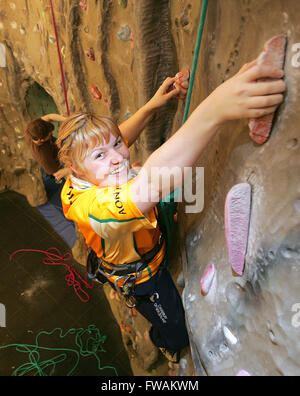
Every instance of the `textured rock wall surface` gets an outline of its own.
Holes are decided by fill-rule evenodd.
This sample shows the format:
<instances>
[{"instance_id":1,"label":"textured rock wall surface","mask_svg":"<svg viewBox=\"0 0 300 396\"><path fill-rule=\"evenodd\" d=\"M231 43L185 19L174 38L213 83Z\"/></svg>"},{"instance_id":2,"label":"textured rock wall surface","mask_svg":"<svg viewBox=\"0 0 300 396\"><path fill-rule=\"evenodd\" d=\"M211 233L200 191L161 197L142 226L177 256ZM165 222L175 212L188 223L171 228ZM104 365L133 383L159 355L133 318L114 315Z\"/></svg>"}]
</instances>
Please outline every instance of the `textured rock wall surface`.
<instances>
[{"instance_id":1,"label":"textured rock wall surface","mask_svg":"<svg viewBox=\"0 0 300 396\"><path fill-rule=\"evenodd\" d=\"M298 56L300 36L297 28L300 12L300 4L296 1L250 1L219 1L209 9L204 48L199 66L204 92L209 91L237 70L245 62L258 56L267 40L274 35L283 34L288 35L288 44L285 69L288 92L277 116L270 140L263 146L256 145L248 136L248 128L245 122L230 123L221 132L198 164L205 167L205 209L199 216L183 216L185 223L184 231L188 234L184 262L185 289L184 298L196 374L221 375L237 375L242 369L252 375L300 375L299 350L300 352L299 331L295 313L300 299L299 287L300 241L299 214L299 168L300 164L299 147L299 114L298 110L300 78ZM225 236L224 212L226 196L232 187L240 183L249 183L252 187L252 213L250 223L248 247L244 276L234 277L231 270ZM200 280L206 270L211 264L215 265L215 277L210 291L206 297L201 295Z\"/></svg>"},{"instance_id":2,"label":"textured rock wall surface","mask_svg":"<svg viewBox=\"0 0 300 396\"><path fill-rule=\"evenodd\" d=\"M298 101L300 35L297 31L300 9L299 0L210 0L191 106L191 110L223 81L233 75L246 62L257 57L267 39L278 34L286 34L289 40L286 63L287 96L278 116L269 142L259 148L248 137L247 123L243 121L228 124L210 145L196 165L205 167L205 205L202 214L186 214L182 204L179 215L179 228L185 283L184 301L192 346L192 352L196 375L234 375L243 369L254 375L299 375L299 330L293 321L295 304L300 303L299 288L299 219L300 215ZM53 0L70 112L88 110L111 116L118 122L124 121L149 99L166 77L192 65L202 2L194 0ZM0 189L8 188L24 194L32 205L42 204L46 199L38 165L32 159L23 139L23 131L40 101L32 95L28 103L28 91L36 82L50 96L59 112L67 115L49 0L0 0ZM244 277L233 278L229 262L224 229L224 207L227 193L235 184L249 182L253 189L248 251ZM184 103L174 101L158 113L132 149L132 160L144 162L147 156L179 128L182 122ZM200 279L211 263L215 265L216 274L212 288L207 297L201 296ZM181 260L175 257L172 272L176 277L181 269ZM103 96L97 100L92 93L93 85ZM135 334L143 333L143 329L135 329Z\"/></svg>"},{"instance_id":3,"label":"textured rock wall surface","mask_svg":"<svg viewBox=\"0 0 300 396\"><path fill-rule=\"evenodd\" d=\"M65 76L68 103L71 113L77 111L92 111L110 116L119 122L123 121L149 100L166 77L175 75L178 70L177 56L174 40L171 32L170 1L146 1L91 0L87 1L71 0L57 1L53 0L60 52ZM39 169L31 158L23 139L23 129L31 118L25 98L30 87L37 83L51 96L59 112L66 115L67 111L60 72L57 45L49 0L35 1L18 0L14 2L1 0L0 19L0 39L1 47L5 53L5 67L0 67L1 157L0 163L1 173L1 189L10 188L26 195L31 204L36 205L46 202ZM173 120L177 107L177 102L173 101L163 112L158 112L132 152L134 159L142 161L154 149L158 147L171 134ZM101 94L101 99L96 99L92 93L92 88Z\"/></svg>"}]
</instances>

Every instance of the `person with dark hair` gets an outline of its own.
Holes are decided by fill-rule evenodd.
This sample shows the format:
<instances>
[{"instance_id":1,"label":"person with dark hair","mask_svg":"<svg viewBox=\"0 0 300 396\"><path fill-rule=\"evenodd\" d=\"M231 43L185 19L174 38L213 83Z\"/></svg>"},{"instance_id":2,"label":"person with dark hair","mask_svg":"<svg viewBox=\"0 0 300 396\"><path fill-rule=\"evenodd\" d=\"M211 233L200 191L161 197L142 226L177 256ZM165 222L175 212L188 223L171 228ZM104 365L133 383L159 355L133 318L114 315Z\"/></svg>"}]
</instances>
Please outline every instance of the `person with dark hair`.
<instances>
[{"instance_id":1,"label":"person with dark hair","mask_svg":"<svg viewBox=\"0 0 300 396\"><path fill-rule=\"evenodd\" d=\"M66 219L63 213L62 205L60 196L63 184L56 184L56 178L59 174L61 179L64 175L64 169L61 168L58 158L58 149L56 145L56 138L53 136L54 126L51 121L58 122L63 122L66 118L58 114L49 114L29 122L25 130L25 137L33 157L40 164L44 184L48 200L46 204L42 205L37 208L40 212L56 231L66 242L73 251L73 255L77 257L77 248L73 249L78 239L75 229L75 224L71 221Z\"/></svg>"},{"instance_id":2,"label":"person with dark hair","mask_svg":"<svg viewBox=\"0 0 300 396\"><path fill-rule=\"evenodd\" d=\"M47 175L55 177L56 172L58 172L60 168L60 164L58 160L58 150L56 144L56 140L52 134L54 129L54 125L49 121L63 122L66 118L58 114L50 114L31 121L27 126L25 132L25 137L30 148L33 156L36 161L40 164L44 171Z\"/></svg>"}]
</instances>

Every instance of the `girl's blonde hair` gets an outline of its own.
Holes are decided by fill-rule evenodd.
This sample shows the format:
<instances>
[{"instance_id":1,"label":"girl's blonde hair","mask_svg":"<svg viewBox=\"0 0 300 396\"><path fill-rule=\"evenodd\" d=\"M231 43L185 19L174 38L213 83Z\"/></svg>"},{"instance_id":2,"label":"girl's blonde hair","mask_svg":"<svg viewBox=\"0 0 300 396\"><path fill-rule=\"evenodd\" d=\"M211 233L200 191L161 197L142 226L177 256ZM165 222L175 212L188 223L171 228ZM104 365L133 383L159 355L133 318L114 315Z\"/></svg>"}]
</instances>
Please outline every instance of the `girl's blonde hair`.
<instances>
[{"instance_id":1,"label":"girl's blonde hair","mask_svg":"<svg viewBox=\"0 0 300 396\"><path fill-rule=\"evenodd\" d=\"M71 166L84 172L83 162L86 155L89 152L99 145L103 145L108 143L110 138L110 134L117 136L121 136L121 133L117 125L110 118L89 113L76 113L65 120L60 126L56 143L59 149L59 161L65 168L69 168L70 170L69 174L72 174Z\"/></svg>"}]
</instances>

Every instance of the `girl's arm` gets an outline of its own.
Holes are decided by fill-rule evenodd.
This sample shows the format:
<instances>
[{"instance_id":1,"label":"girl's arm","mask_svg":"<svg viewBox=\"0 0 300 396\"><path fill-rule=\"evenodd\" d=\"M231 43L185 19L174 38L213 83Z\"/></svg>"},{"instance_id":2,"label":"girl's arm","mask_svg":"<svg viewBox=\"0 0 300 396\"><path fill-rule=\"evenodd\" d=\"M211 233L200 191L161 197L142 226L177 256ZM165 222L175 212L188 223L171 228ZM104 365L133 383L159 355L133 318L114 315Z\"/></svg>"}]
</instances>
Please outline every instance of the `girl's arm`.
<instances>
[{"instance_id":1,"label":"girl's arm","mask_svg":"<svg viewBox=\"0 0 300 396\"><path fill-rule=\"evenodd\" d=\"M133 144L150 121L152 117L157 109L163 106L172 98L178 95L180 91L177 87L170 92L167 92L171 86L175 81L175 78L167 78L158 90L152 99L148 102L141 108L131 117L120 125L119 126L122 135L128 140L129 146Z\"/></svg>"},{"instance_id":2,"label":"girl's arm","mask_svg":"<svg viewBox=\"0 0 300 396\"><path fill-rule=\"evenodd\" d=\"M171 178L171 191L180 186L183 180L184 168L194 166L208 144L216 134L219 129L226 121L243 118L257 118L274 112L283 99L282 93L286 87L283 80L279 80L283 75L283 71L269 66L258 66L252 63L250 68L245 67L235 76L218 87L192 114L184 125L165 143L149 157L138 176L132 181L131 190L133 199L140 211L145 214L155 206L169 191L163 191L163 185L168 186L170 182L170 169L174 177ZM261 82L256 80L264 78L272 78L277 80ZM156 177L158 173L162 175L160 179ZM162 173L164 167L166 171Z\"/></svg>"},{"instance_id":3,"label":"girl's arm","mask_svg":"<svg viewBox=\"0 0 300 396\"><path fill-rule=\"evenodd\" d=\"M67 168L63 168L58 170L57 172L53 173L53 175L55 178L57 182L58 182L62 181L60 180L66 178L72 174L71 170L68 166Z\"/></svg>"},{"instance_id":4,"label":"girl's arm","mask_svg":"<svg viewBox=\"0 0 300 396\"><path fill-rule=\"evenodd\" d=\"M47 122L55 121L56 122L61 122L65 121L66 117L62 116L58 114L50 114L46 115L40 118Z\"/></svg>"}]
</instances>

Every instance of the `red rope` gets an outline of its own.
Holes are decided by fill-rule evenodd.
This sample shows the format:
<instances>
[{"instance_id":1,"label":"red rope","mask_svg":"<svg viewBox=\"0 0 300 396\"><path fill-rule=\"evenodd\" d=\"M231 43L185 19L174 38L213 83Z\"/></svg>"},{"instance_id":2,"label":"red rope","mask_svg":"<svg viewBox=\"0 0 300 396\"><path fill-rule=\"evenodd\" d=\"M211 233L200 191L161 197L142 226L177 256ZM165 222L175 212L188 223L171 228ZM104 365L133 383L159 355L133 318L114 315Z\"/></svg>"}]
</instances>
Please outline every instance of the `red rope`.
<instances>
[{"instance_id":1,"label":"red rope","mask_svg":"<svg viewBox=\"0 0 300 396\"><path fill-rule=\"evenodd\" d=\"M63 67L62 62L60 49L58 36L56 23L53 5L52 0L50 0L51 11L53 24L56 40L57 49L59 61L61 76L63 88L65 99L66 106L67 110L67 115L70 116L69 104L68 103L67 93L64 75Z\"/></svg>"},{"instance_id":2,"label":"red rope","mask_svg":"<svg viewBox=\"0 0 300 396\"><path fill-rule=\"evenodd\" d=\"M14 252L10 257L10 262L16 254L20 252L35 252L44 253L47 257L42 261L46 265L54 265L63 266L70 272L65 278L68 286L72 286L75 292L78 297L82 302L86 303L91 299L87 292L83 290L82 286L80 282L82 282L85 287L89 289L93 288L93 285L90 284L81 277L74 268L70 267L66 262L73 258L70 252L63 255L57 248L50 248L45 251L33 249L21 249ZM79 280L74 279L77 277ZM54 250L54 253L50 252Z\"/></svg>"}]
</instances>

